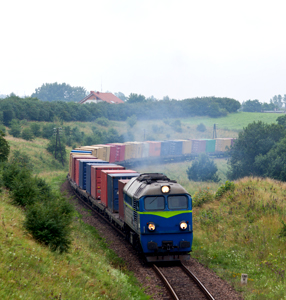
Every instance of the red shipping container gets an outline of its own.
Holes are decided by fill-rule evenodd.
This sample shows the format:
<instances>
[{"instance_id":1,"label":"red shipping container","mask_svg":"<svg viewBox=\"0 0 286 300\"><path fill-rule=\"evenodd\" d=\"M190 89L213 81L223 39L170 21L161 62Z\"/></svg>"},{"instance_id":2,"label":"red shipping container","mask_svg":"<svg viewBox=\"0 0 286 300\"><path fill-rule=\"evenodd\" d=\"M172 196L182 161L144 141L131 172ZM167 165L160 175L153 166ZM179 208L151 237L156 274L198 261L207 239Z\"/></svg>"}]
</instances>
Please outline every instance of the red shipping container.
<instances>
[{"instance_id":1,"label":"red shipping container","mask_svg":"<svg viewBox=\"0 0 286 300\"><path fill-rule=\"evenodd\" d=\"M151 144L149 146L149 157L157 157L161 155L161 142L154 142L152 141L147 143Z\"/></svg>"},{"instance_id":2,"label":"red shipping container","mask_svg":"<svg viewBox=\"0 0 286 300\"><path fill-rule=\"evenodd\" d=\"M71 177L74 182L75 180L75 161L77 158L80 159L92 159L96 158L95 156L91 155L72 155L72 160Z\"/></svg>"},{"instance_id":3,"label":"red shipping container","mask_svg":"<svg viewBox=\"0 0 286 300\"><path fill-rule=\"evenodd\" d=\"M190 153L202 153L206 152L206 140L204 140L192 139L192 152Z\"/></svg>"},{"instance_id":4,"label":"red shipping container","mask_svg":"<svg viewBox=\"0 0 286 300\"><path fill-rule=\"evenodd\" d=\"M115 145L110 145L110 157L109 162L111 163L116 162L116 154L117 146Z\"/></svg>"},{"instance_id":5,"label":"red shipping container","mask_svg":"<svg viewBox=\"0 0 286 300\"><path fill-rule=\"evenodd\" d=\"M117 174L134 173L139 173L133 170L101 170L101 201L107 208L108 206L108 201L107 178L108 174Z\"/></svg>"},{"instance_id":6,"label":"red shipping container","mask_svg":"<svg viewBox=\"0 0 286 300\"><path fill-rule=\"evenodd\" d=\"M123 144L118 144L117 146L116 161L121 162L119 161L124 161L125 157L125 145Z\"/></svg>"},{"instance_id":7,"label":"red shipping container","mask_svg":"<svg viewBox=\"0 0 286 300\"><path fill-rule=\"evenodd\" d=\"M123 170L125 169L123 166L107 164L106 165L104 164L105 165L95 166L91 166L91 196L96 199L100 199L101 191L101 170Z\"/></svg>"},{"instance_id":8,"label":"red shipping container","mask_svg":"<svg viewBox=\"0 0 286 300\"><path fill-rule=\"evenodd\" d=\"M122 179L118 181L119 200L119 218L122 220L124 220L124 198L123 189L126 184L127 183L128 183L130 179Z\"/></svg>"},{"instance_id":9,"label":"red shipping container","mask_svg":"<svg viewBox=\"0 0 286 300\"><path fill-rule=\"evenodd\" d=\"M124 161L125 159L125 144L121 143L116 143L112 144L107 144L111 146L116 146L115 155L115 160L113 161L109 161L112 162L117 162ZM111 157L111 152L110 154L110 159Z\"/></svg>"},{"instance_id":10,"label":"red shipping container","mask_svg":"<svg viewBox=\"0 0 286 300\"><path fill-rule=\"evenodd\" d=\"M74 180L79 187L79 165L81 160L88 160L93 159L95 163L97 161L95 160L101 161L102 161L102 160L95 158L89 158L86 157L82 158L75 158L75 162L74 175L75 179Z\"/></svg>"}]
</instances>

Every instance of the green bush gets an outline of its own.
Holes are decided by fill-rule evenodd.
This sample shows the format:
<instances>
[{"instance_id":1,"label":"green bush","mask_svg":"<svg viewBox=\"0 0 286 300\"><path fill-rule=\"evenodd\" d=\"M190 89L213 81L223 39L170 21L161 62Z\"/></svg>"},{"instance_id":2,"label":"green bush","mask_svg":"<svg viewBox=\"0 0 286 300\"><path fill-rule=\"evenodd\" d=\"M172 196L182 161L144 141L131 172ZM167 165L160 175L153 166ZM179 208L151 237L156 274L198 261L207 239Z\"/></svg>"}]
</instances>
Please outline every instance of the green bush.
<instances>
[{"instance_id":1,"label":"green bush","mask_svg":"<svg viewBox=\"0 0 286 300\"><path fill-rule=\"evenodd\" d=\"M13 188L13 183L14 179L18 176L22 169L25 169L26 171L31 173L33 169L33 164L32 164L28 155L18 150L14 150L11 158L9 162L5 162L3 166L2 179L3 177L3 183L5 187L10 189L11 191Z\"/></svg>"},{"instance_id":2,"label":"green bush","mask_svg":"<svg viewBox=\"0 0 286 300\"><path fill-rule=\"evenodd\" d=\"M16 164L12 164L7 162L3 166L2 178L3 180L3 185L7 188L11 190L12 191L14 178L18 175L21 170L21 168L20 166Z\"/></svg>"},{"instance_id":3,"label":"green bush","mask_svg":"<svg viewBox=\"0 0 286 300\"><path fill-rule=\"evenodd\" d=\"M30 126L30 128L34 136L37 137L41 136L41 126L37 123L31 123Z\"/></svg>"},{"instance_id":4,"label":"green bush","mask_svg":"<svg viewBox=\"0 0 286 300\"><path fill-rule=\"evenodd\" d=\"M230 181L226 181L225 184L220 187L219 188L216 193L215 195L215 199L218 199L222 197L227 191L231 191L233 192L235 188L235 184L234 183Z\"/></svg>"},{"instance_id":5,"label":"green bush","mask_svg":"<svg viewBox=\"0 0 286 300\"><path fill-rule=\"evenodd\" d=\"M6 127L4 125L0 123L0 131L2 131L5 136L6 133Z\"/></svg>"},{"instance_id":6,"label":"green bush","mask_svg":"<svg viewBox=\"0 0 286 300\"><path fill-rule=\"evenodd\" d=\"M201 132L205 132L206 130L206 126L202 123L200 123L196 128L197 131Z\"/></svg>"},{"instance_id":7,"label":"green bush","mask_svg":"<svg viewBox=\"0 0 286 300\"><path fill-rule=\"evenodd\" d=\"M21 135L23 139L28 140L26 141L31 141L35 138L34 137L32 130L29 128L24 128Z\"/></svg>"},{"instance_id":8,"label":"green bush","mask_svg":"<svg viewBox=\"0 0 286 300\"><path fill-rule=\"evenodd\" d=\"M36 240L45 245L49 246L52 251L57 251L61 253L67 252L70 246L71 242L71 227L73 208L65 199L61 198L56 201L46 202L48 203L39 202L32 206L28 208L26 215L26 219L24 223L25 228Z\"/></svg>"},{"instance_id":9,"label":"green bush","mask_svg":"<svg viewBox=\"0 0 286 300\"><path fill-rule=\"evenodd\" d=\"M181 123L181 121L179 120L175 120L175 121L170 124L170 125L173 129L175 132L180 132L178 133L182 132Z\"/></svg>"},{"instance_id":10,"label":"green bush","mask_svg":"<svg viewBox=\"0 0 286 300\"><path fill-rule=\"evenodd\" d=\"M10 135L12 135L14 137L20 137L21 135L21 127L18 120L14 119L11 122L10 130L8 131Z\"/></svg>"},{"instance_id":11,"label":"green bush","mask_svg":"<svg viewBox=\"0 0 286 300\"><path fill-rule=\"evenodd\" d=\"M129 117L128 116L127 121L128 125L132 128L133 126L134 128L134 126L137 122L137 116L135 115L133 115Z\"/></svg>"},{"instance_id":12,"label":"green bush","mask_svg":"<svg viewBox=\"0 0 286 300\"><path fill-rule=\"evenodd\" d=\"M218 169L216 165L213 160L212 160L205 154L201 154L194 162L193 160L192 166L188 168L186 172L187 172L188 178L189 180L198 181L211 181L218 182L220 179L217 174Z\"/></svg>"},{"instance_id":13,"label":"green bush","mask_svg":"<svg viewBox=\"0 0 286 300\"><path fill-rule=\"evenodd\" d=\"M109 120L107 118L101 117L97 119L96 118L96 123L102 126L103 126L107 127L109 124Z\"/></svg>"},{"instance_id":14,"label":"green bush","mask_svg":"<svg viewBox=\"0 0 286 300\"><path fill-rule=\"evenodd\" d=\"M284 221L282 220L281 219L282 227L280 230L278 238L279 236L279 238L286 237L286 225Z\"/></svg>"},{"instance_id":15,"label":"green bush","mask_svg":"<svg viewBox=\"0 0 286 300\"><path fill-rule=\"evenodd\" d=\"M26 206L34 204L37 200L38 194L39 196L39 191L35 180L32 176L31 172L27 169L26 168L22 168L18 174L13 178L11 191L13 202L14 204L22 206Z\"/></svg>"},{"instance_id":16,"label":"green bush","mask_svg":"<svg viewBox=\"0 0 286 300\"><path fill-rule=\"evenodd\" d=\"M5 132L4 134L0 129L0 162L3 162L8 160L9 153L10 151L10 147L8 143L4 137L5 136Z\"/></svg>"},{"instance_id":17,"label":"green bush","mask_svg":"<svg viewBox=\"0 0 286 300\"><path fill-rule=\"evenodd\" d=\"M194 194L193 199L193 207L201 207L204 203L208 203L213 201L214 199L214 195L210 192L208 188L206 189L201 189L197 192Z\"/></svg>"}]
</instances>

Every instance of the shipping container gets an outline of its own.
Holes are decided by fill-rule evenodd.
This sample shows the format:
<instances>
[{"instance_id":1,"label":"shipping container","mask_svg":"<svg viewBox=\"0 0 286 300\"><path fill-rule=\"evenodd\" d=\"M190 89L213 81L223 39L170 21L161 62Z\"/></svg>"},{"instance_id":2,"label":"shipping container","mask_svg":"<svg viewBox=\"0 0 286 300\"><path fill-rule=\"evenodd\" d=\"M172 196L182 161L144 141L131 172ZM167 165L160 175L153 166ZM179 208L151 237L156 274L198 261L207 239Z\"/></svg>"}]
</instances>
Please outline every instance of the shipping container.
<instances>
[{"instance_id":1,"label":"shipping container","mask_svg":"<svg viewBox=\"0 0 286 300\"><path fill-rule=\"evenodd\" d=\"M197 153L195 154L204 153L206 152L206 141L204 140L192 139L192 153Z\"/></svg>"},{"instance_id":2,"label":"shipping container","mask_svg":"<svg viewBox=\"0 0 286 300\"><path fill-rule=\"evenodd\" d=\"M159 157L161 152L161 142L149 141L149 157Z\"/></svg>"},{"instance_id":3,"label":"shipping container","mask_svg":"<svg viewBox=\"0 0 286 300\"><path fill-rule=\"evenodd\" d=\"M191 154L192 150L192 140L183 140L183 147L182 154L187 155L187 154Z\"/></svg>"},{"instance_id":4,"label":"shipping container","mask_svg":"<svg viewBox=\"0 0 286 300\"><path fill-rule=\"evenodd\" d=\"M170 155L173 156L180 156L182 155L183 147L183 142L180 140L173 140L171 141L170 142Z\"/></svg>"},{"instance_id":5,"label":"shipping container","mask_svg":"<svg viewBox=\"0 0 286 300\"><path fill-rule=\"evenodd\" d=\"M80 159L79 162L79 181L78 185L81 189L85 190L86 188L86 167L87 163L95 163L106 164L107 162L100 159Z\"/></svg>"},{"instance_id":6,"label":"shipping container","mask_svg":"<svg viewBox=\"0 0 286 300\"><path fill-rule=\"evenodd\" d=\"M219 152L223 152L227 151L230 147L232 142L232 139L230 138L217 138L216 141L216 148L215 150Z\"/></svg>"},{"instance_id":7,"label":"shipping container","mask_svg":"<svg viewBox=\"0 0 286 300\"><path fill-rule=\"evenodd\" d=\"M142 142L134 142L133 146L134 144L133 152L134 150L134 153L133 158L138 159L142 158L143 144Z\"/></svg>"},{"instance_id":8,"label":"shipping container","mask_svg":"<svg viewBox=\"0 0 286 300\"><path fill-rule=\"evenodd\" d=\"M108 206L108 197L107 182L107 178L108 174L123 174L136 173L137 175L137 172L133 170L101 170L101 201L107 208Z\"/></svg>"},{"instance_id":9,"label":"shipping container","mask_svg":"<svg viewBox=\"0 0 286 300\"><path fill-rule=\"evenodd\" d=\"M137 177L141 174L137 173L115 173L113 174L108 174L107 179L107 192L108 204L107 208L112 212L118 212L119 208L119 200L118 181L124 179L130 179L134 177Z\"/></svg>"},{"instance_id":10,"label":"shipping container","mask_svg":"<svg viewBox=\"0 0 286 300\"><path fill-rule=\"evenodd\" d=\"M142 145L142 158L148 158L149 156L149 149L150 145L149 142L144 142Z\"/></svg>"},{"instance_id":11,"label":"shipping container","mask_svg":"<svg viewBox=\"0 0 286 300\"><path fill-rule=\"evenodd\" d=\"M76 163L76 159L95 159L97 158L92 155L87 154L73 155L71 152L70 159L71 165L70 163L71 171L71 177L74 182L75 180Z\"/></svg>"},{"instance_id":12,"label":"shipping container","mask_svg":"<svg viewBox=\"0 0 286 300\"><path fill-rule=\"evenodd\" d=\"M206 153L210 153L215 152L216 146L216 140L214 139L204 139L206 142Z\"/></svg>"},{"instance_id":13,"label":"shipping container","mask_svg":"<svg viewBox=\"0 0 286 300\"><path fill-rule=\"evenodd\" d=\"M125 156L124 160L128 160L132 159L133 149L133 144L131 142L127 142L126 144L125 142Z\"/></svg>"},{"instance_id":14,"label":"shipping container","mask_svg":"<svg viewBox=\"0 0 286 300\"><path fill-rule=\"evenodd\" d=\"M80 155L86 156L87 155L93 155L90 153L84 153L88 151L73 150L70 152L69 163L69 175L72 176L72 170L73 168L72 161L73 163L72 158L73 156ZM74 151L79 151L77 152L72 152ZM88 152L90 152L89 150Z\"/></svg>"},{"instance_id":15,"label":"shipping container","mask_svg":"<svg viewBox=\"0 0 286 300\"><path fill-rule=\"evenodd\" d=\"M116 162L116 160L117 146L115 145L109 145L110 147L110 157L109 162L112 163Z\"/></svg>"},{"instance_id":16,"label":"shipping container","mask_svg":"<svg viewBox=\"0 0 286 300\"><path fill-rule=\"evenodd\" d=\"M170 156L170 141L162 141L161 143L161 147L160 156L162 157L166 157Z\"/></svg>"},{"instance_id":17,"label":"shipping container","mask_svg":"<svg viewBox=\"0 0 286 300\"><path fill-rule=\"evenodd\" d=\"M110 147L109 145L105 145L103 146L98 149L97 148L98 158L99 158L108 162L109 162L110 158Z\"/></svg>"},{"instance_id":18,"label":"shipping container","mask_svg":"<svg viewBox=\"0 0 286 300\"><path fill-rule=\"evenodd\" d=\"M101 199L101 170L122 170L126 169L122 166L116 165L106 165L102 164L101 166L91 166L91 196L96 199Z\"/></svg>"},{"instance_id":19,"label":"shipping container","mask_svg":"<svg viewBox=\"0 0 286 300\"><path fill-rule=\"evenodd\" d=\"M91 167L93 166L97 167L95 166L109 166L111 168L112 166L116 166L118 165L108 163L102 164L104 163L87 163L86 168L86 191L90 196L91 194Z\"/></svg>"},{"instance_id":20,"label":"shipping container","mask_svg":"<svg viewBox=\"0 0 286 300\"><path fill-rule=\"evenodd\" d=\"M123 189L127 182L128 184L129 180L130 179L122 179L118 181L118 189L119 191L118 196L119 212L119 218L122 220L124 220L124 198Z\"/></svg>"}]
</instances>

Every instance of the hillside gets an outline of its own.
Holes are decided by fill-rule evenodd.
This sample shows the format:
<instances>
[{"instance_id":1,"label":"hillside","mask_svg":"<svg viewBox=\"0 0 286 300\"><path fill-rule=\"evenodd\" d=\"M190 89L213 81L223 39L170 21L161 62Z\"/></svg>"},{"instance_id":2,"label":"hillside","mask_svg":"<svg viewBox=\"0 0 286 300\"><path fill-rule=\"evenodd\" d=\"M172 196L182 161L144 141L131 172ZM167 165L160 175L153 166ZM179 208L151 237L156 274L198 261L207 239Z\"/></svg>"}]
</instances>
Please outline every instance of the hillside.
<instances>
[{"instance_id":1,"label":"hillside","mask_svg":"<svg viewBox=\"0 0 286 300\"><path fill-rule=\"evenodd\" d=\"M235 192L228 192L222 195L220 199L214 201L193 209L194 223L194 240L192 257L196 258L202 263L215 271L219 276L232 283L238 291L242 291L246 299L284 299L286 290L285 275L286 264L285 260L286 250L285 246L286 238L286 219L285 215L286 209L286 183L276 181L268 179L254 178L243 178L235 183ZM248 283L245 287L240 285L241 272L248 274Z\"/></svg>"}]
</instances>

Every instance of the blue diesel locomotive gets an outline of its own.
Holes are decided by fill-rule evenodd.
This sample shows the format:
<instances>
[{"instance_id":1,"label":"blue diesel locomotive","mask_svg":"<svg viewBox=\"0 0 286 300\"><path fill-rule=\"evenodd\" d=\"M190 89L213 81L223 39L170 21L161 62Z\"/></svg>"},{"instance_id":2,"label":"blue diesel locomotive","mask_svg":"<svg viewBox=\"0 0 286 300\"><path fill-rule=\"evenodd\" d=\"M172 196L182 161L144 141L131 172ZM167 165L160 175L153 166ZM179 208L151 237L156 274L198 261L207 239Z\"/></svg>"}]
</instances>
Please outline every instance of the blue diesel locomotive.
<instances>
[{"instance_id":1,"label":"blue diesel locomotive","mask_svg":"<svg viewBox=\"0 0 286 300\"><path fill-rule=\"evenodd\" d=\"M140 243L145 256L149 262L160 261L166 261L185 260L189 259L189 253L191 250L193 236L192 213L192 201L191 197L181 185L162 174L154 173L147 173L131 179L125 186L123 190L124 196L124 219L125 231L129 239L132 244Z\"/></svg>"}]
</instances>

